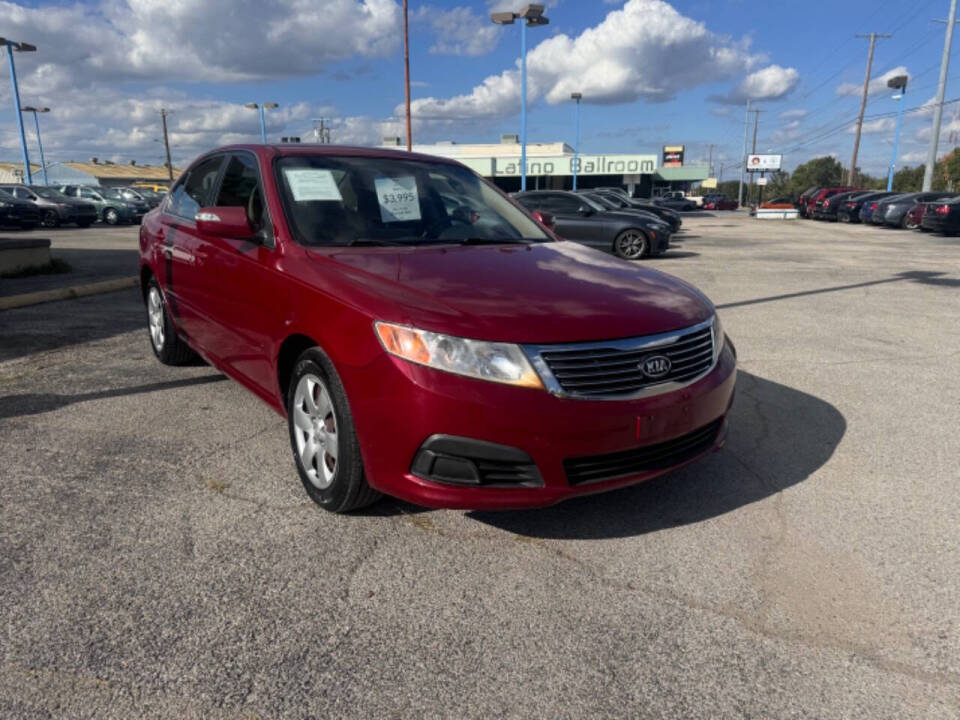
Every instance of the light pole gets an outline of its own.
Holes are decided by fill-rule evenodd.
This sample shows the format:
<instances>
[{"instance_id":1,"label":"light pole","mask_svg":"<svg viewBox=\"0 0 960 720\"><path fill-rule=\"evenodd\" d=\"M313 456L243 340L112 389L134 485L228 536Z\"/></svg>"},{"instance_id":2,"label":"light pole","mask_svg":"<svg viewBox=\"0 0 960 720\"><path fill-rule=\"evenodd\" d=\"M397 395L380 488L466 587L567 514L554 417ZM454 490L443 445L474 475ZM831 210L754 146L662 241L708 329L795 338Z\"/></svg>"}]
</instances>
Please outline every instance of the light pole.
<instances>
[{"instance_id":1,"label":"light pole","mask_svg":"<svg viewBox=\"0 0 960 720\"><path fill-rule=\"evenodd\" d=\"M264 111L266 109L278 108L278 104L274 102L267 102L258 105L257 103L249 103L245 104L245 107L258 110L261 130L261 139L263 144L266 144L265 122Z\"/></svg>"},{"instance_id":2,"label":"light pole","mask_svg":"<svg viewBox=\"0 0 960 720\"><path fill-rule=\"evenodd\" d=\"M526 5L518 12L499 12L491 13L491 20L496 24L505 25L512 24L518 19L524 20L521 24L521 190L526 191L526 155L527 133L526 110L527 99L526 58L526 26L541 26L549 23L549 19L543 15L544 5L532 3Z\"/></svg>"},{"instance_id":3,"label":"light pole","mask_svg":"<svg viewBox=\"0 0 960 720\"><path fill-rule=\"evenodd\" d=\"M900 75L888 80L887 85L892 89L900 89L900 96L894 96L894 99L899 99L899 106L897 116L894 143L888 174L887 191L891 191L894 175L894 171L897 157L905 95L908 79L906 75Z\"/></svg>"},{"instance_id":4,"label":"light pole","mask_svg":"<svg viewBox=\"0 0 960 720\"><path fill-rule=\"evenodd\" d=\"M576 104L575 121L575 140L574 153L573 176L573 190L577 191L577 184L579 160L580 128L580 103L582 98L582 94L578 92L571 94L571 99L575 100Z\"/></svg>"},{"instance_id":5,"label":"light pole","mask_svg":"<svg viewBox=\"0 0 960 720\"><path fill-rule=\"evenodd\" d=\"M36 107L29 106L21 108L21 112L30 112L34 114L36 133L44 185L48 185L47 168L45 161L42 144L38 119L38 113L46 113L51 110L47 107Z\"/></svg>"},{"instance_id":6,"label":"light pole","mask_svg":"<svg viewBox=\"0 0 960 720\"><path fill-rule=\"evenodd\" d=\"M22 42L14 42L0 37L0 46L6 46L8 57L17 121L24 163L24 170L27 180L27 184L32 184L32 178L26 141L20 109L21 108L14 60L13 51L24 52L36 52L36 46Z\"/></svg>"}]
</instances>

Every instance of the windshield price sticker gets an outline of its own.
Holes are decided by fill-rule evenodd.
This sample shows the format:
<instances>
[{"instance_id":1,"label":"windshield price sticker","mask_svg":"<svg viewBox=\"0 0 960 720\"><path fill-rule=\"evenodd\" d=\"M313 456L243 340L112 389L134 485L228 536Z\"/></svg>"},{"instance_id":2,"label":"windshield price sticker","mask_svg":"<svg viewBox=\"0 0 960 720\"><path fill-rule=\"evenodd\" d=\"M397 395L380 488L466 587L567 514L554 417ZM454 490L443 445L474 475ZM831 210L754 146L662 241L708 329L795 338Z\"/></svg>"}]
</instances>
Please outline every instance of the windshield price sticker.
<instances>
[{"instance_id":1,"label":"windshield price sticker","mask_svg":"<svg viewBox=\"0 0 960 720\"><path fill-rule=\"evenodd\" d=\"M342 202L342 196L330 170L307 168L284 168L284 174L290 187L294 201L300 202L305 201L337 201Z\"/></svg>"},{"instance_id":2,"label":"windshield price sticker","mask_svg":"<svg viewBox=\"0 0 960 720\"><path fill-rule=\"evenodd\" d=\"M421 220L421 216L416 179L413 175L389 178L375 178L375 185L381 212L381 220L385 223Z\"/></svg>"}]
</instances>

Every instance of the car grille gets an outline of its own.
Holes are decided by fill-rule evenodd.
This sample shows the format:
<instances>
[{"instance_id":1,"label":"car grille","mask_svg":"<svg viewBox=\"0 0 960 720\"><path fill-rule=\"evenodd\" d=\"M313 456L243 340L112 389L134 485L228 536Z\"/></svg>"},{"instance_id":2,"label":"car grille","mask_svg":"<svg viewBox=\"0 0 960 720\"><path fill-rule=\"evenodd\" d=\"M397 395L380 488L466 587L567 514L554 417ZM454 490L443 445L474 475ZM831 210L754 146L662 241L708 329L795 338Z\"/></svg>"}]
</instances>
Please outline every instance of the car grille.
<instances>
[{"instance_id":1,"label":"car grille","mask_svg":"<svg viewBox=\"0 0 960 720\"><path fill-rule=\"evenodd\" d=\"M709 449L713 445L722 426L723 418L719 418L713 422L692 432L669 441L617 453L568 459L563 461L568 483L572 485L577 485L608 480L665 469L682 463L693 458Z\"/></svg>"},{"instance_id":2,"label":"car grille","mask_svg":"<svg viewBox=\"0 0 960 720\"><path fill-rule=\"evenodd\" d=\"M563 392L569 395L588 397L614 397L631 395L651 387L668 383L683 383L694 379L711 368L714 360L714 343L711 323L705 323L688 329L666 334L659 340L655 337L642 337L631 340L606 343L585 343L581 345L567 345L555 349L548 345L537 347L536 351ZM664 376L655 378L648 377L641 368L642 360L651 355L663 355L671 360L671 368Z\"/></svg>"}]
</instances>

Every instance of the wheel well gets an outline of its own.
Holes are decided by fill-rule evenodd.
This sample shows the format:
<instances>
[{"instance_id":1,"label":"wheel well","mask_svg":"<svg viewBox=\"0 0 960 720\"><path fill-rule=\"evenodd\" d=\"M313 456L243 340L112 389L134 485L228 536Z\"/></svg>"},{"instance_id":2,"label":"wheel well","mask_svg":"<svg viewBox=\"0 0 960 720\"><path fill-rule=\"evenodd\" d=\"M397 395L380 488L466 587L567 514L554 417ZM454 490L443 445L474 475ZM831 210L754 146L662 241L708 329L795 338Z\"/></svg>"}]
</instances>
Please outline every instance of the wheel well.
<instances>
[{"instance_id":1,"label":"wheel well","mask_svg":"<svg viewBox=\"0 0 960 720\"><path fill-rule=\"evenodd\" d=\"M142 265L140 272L140 288L142 299L146 302L147 287L149 282L154 275L148 265Z\"/></svg>"},{"instance_id":2,"label":"wheel well","mask_svg":"<svg viewBox=\"0 0 960 720\"><path fill-rule=\"evenodd\" d=\"M283 341L277 359L277 379L281 395L280 400L285 406L288 387L297 358L307 349L318 346L317 342L305 335L296 334L290 336Z\"/></svg>"}]
</instances>

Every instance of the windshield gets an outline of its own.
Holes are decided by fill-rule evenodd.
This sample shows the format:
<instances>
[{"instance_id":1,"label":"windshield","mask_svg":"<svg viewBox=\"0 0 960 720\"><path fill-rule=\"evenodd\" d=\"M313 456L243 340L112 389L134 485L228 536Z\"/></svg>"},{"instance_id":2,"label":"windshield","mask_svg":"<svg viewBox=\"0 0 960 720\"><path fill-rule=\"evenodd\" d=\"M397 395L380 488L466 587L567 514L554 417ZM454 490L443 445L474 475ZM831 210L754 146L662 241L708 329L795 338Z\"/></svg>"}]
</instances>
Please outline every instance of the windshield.
<instances>
[{"instance_id":1,"label":"windshield","mask_svg":"<svg viewBox=\"0 0 960 720\"><path fill-rule=\"evenodd\" d=\"M31 190L37 195L43 198L53 200L61 201L66 198L60 193L54 190L47 188L40 188L32 187Z\"/></svg>"},{"instance_id":2,"label":"windshield","mask_svg":"<svg viewBox=\"0 0 960 720\"><path fill-rule=\"evenodd\" d=\"M325 246L358 244L409 245L464 242L483 243L543 242L550 239L535 222L469 169L455 165L403 159L296 155L280 158L276 164L277 181L285 211L300 244Z\"/></svg>"}]
</instances>

